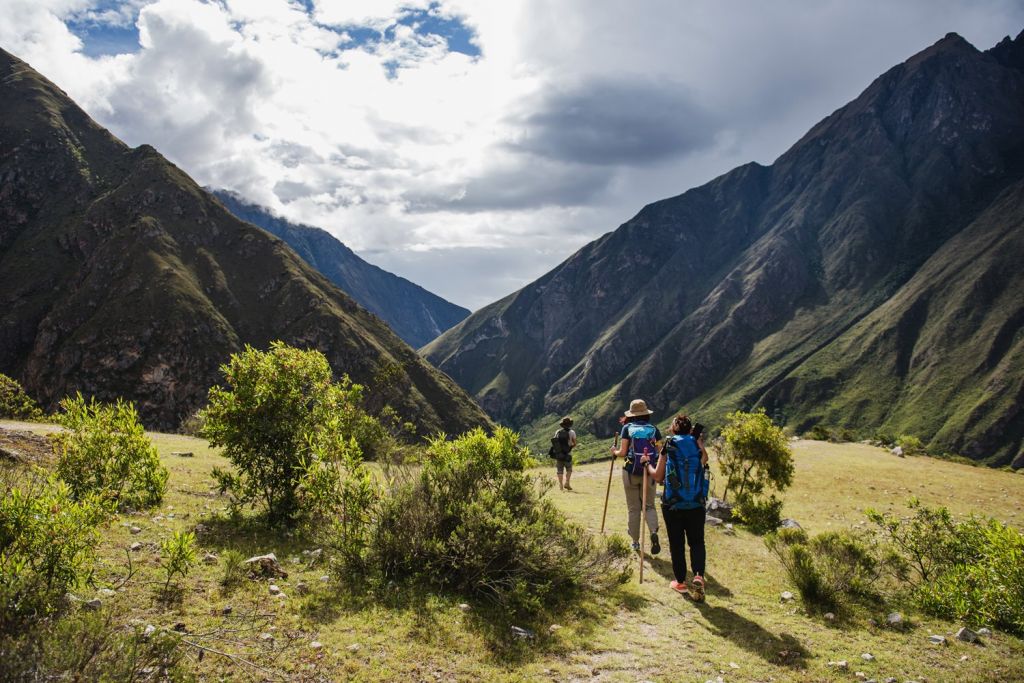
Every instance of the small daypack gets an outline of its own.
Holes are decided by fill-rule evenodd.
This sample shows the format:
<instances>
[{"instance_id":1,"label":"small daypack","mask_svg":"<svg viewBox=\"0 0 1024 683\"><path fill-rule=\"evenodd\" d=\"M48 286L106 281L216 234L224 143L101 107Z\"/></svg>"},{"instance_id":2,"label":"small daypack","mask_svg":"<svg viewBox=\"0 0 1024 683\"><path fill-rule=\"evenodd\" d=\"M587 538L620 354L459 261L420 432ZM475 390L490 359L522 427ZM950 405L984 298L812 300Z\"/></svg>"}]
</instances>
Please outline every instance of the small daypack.
<instances>
[{"instance_id":1,"label":"small daypack","mask_svg":"<svg viewBox=\"0 0 1024 683\"><path fill-rule=\"evenodd\" d=\"M550 440L551 444L548 455L552 458L559 460L568 460L571 453L571 448L569 434L564 428L560 428Z\"/></svg>"},{"instance_id":2,"label":"small daypack","mask_svg":"<svg viewBox=\"0 0 1024 683\"><path fill-rule=\"evenodd\" d=\"M693 509L704 507L708 495L709 481L701 462L701 453L693 437L689 435L674 435L667 439L665 445L666 468L662 499L663 503L671 509Z\"/></svg>"},{"instance_id":3,"label":"small daypack","mask_svg":"<svg viewBox=\"0 0 1024 683\"><path fill-rule=\"evenodd\" d=\"M642 475L644 466L640 462L645 449L650 458L650 464L656 467L658 455L656 444L657 429L654 425L647 423L629 423L627 427L627 432L630 442L626 465L633 475Z\"/></svg>"}]
</instances>

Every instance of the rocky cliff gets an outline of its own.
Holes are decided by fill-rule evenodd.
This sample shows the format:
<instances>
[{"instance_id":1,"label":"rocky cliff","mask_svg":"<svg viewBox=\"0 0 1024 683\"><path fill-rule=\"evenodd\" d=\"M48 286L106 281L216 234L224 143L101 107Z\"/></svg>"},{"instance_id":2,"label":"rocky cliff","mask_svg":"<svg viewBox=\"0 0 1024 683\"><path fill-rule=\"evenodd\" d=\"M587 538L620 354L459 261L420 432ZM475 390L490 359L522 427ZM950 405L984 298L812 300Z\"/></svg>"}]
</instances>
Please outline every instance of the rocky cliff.
<instances>
[{"instance_id":1,"label":"rocky cliff","mask_svg":"<svg viewBox=\"0 0 1024 683\"><path fill-rule=\"evenodd\" d=\"M0 49L0 371L18 379L29 393L50 409L65 395L77 391L106 400L121 396L135 401L147 426L172 429L204 403L207 389L221 378L218 367L247 343L262 348L275 339L324 352L337 372L371 384L377 376L391 376L389 387L370 396L371 405L389 403L424 433L442 430L453 433L490 422L472 400L447 377L430 366L383 324L296 255L284 242L237 218L151 147L129 148L91 120L65 94L23 62Z\"/></svg>"},{"instance_id":2,"label":"rocky cliff","mask_svg":"<svg viewBox=\"0 0 1024 683\"><path fill-rule=\"evenodd\" d=\"M714 420L733 408L766 407L777 420L801 431L818 424L870 434L878 430L919 435L935 450L952 451L992 463L1007 463L1022 451L1024 382L1024 210L1021 203L1024 166L1024 34L983 53L952 33L877 79L856 99L819 123L769 167L751 163L679 196L646 206L631 220L582 249L533 284L476 313L424 349L425 355L470 391L495 418L521 427L547 415L574 411L595 434L609 435L630 397L645 397L661 416L683 409Z\"/></svg>"}]
</instances>

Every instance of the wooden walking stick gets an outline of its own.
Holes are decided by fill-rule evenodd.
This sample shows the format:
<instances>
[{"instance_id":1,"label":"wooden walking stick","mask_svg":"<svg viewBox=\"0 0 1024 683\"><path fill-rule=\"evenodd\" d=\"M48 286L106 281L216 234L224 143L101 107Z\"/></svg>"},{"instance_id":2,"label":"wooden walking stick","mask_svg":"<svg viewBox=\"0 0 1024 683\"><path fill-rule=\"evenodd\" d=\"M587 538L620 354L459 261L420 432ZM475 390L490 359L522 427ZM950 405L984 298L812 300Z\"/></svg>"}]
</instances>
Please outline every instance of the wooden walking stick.
<instances>
[{"instance_id":1,"label":"wooden walking stick","mask_svg":"<svg viewBox=\"0 0 1024 683\"><path fill-rule=\"evenodd\" d=\"M643 475L642 504L640 524L640 555L639 584L643 583L644 562L645 548L645 536L644 532L646 528L646 509L648 472L646 463L643 463ZM644 448L644 455L648 457L648 449Z\"/></svg>"},{"instance_id":2,"label":"wooden walking stick","mask_svg":"<svg viewBox=\"0 0 1024 683\"><path fill-rule=\"evenodd\" d=\"M604 503L601 526L601 534L604 534L606 517L612 479L616 460L616 456L613 454L610 464L609 475L606 490L606 495ZM619 447L619 435L617 432L614 441L614 449L617 451Z\"/></svg>"}]
</instances>

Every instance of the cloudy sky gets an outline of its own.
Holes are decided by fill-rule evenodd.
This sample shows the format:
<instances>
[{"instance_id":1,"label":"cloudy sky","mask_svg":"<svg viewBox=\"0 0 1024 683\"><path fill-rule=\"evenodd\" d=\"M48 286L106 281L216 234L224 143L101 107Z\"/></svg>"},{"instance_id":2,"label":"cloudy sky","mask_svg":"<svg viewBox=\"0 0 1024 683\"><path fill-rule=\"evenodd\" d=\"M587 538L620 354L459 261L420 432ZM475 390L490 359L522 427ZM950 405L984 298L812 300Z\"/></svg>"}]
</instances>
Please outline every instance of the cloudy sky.
<instances>
[{"instance_id":1,"label":"cloudy sky","mask_svg":"<svg viewBox=\"0 0 1024 683\"><path fill-rule=\"evenodd\" d=\"M0 46L22 58L67 91L91 115L130 145L152 144L202 184L231 189L289 219L325 228L371 261L472 309L508 294L550 269L582 245L621 224L648 202L680 193L748 160L770 163L816 122L854 97L878 75L954 30L983 50L1024 28L1024 4L1018 0L700 0L125 0L0 0Z\"/></svg>"}]
</instances>

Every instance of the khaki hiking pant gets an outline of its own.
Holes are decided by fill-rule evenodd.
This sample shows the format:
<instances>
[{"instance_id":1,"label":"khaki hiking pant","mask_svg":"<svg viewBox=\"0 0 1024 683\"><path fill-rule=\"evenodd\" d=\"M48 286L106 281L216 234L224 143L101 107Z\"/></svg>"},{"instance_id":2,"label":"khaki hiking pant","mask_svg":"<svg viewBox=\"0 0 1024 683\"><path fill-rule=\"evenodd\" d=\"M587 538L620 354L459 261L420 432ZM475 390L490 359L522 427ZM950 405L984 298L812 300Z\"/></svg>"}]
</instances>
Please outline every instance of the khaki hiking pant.
<instances>
[{"instance_id":1,"label":"khaki hiking pant","mask_svg":"<svg viewBox=\"0 0 1024 683\"><path fill-rule=\"evenodd\" d=\"M643 503L642 499L643 491L643 474L633 475L627 470L622 470L622 478L628 510L628 532L633 542L639 542L641 510ZM652 477L647 476L648 488L645 515L647 527L651 533L657 533L659 528L658 516L655 508L656 496L656 485Z\"/></svg>"}]
</instances>

